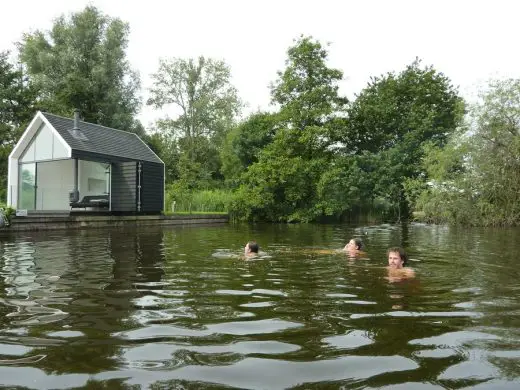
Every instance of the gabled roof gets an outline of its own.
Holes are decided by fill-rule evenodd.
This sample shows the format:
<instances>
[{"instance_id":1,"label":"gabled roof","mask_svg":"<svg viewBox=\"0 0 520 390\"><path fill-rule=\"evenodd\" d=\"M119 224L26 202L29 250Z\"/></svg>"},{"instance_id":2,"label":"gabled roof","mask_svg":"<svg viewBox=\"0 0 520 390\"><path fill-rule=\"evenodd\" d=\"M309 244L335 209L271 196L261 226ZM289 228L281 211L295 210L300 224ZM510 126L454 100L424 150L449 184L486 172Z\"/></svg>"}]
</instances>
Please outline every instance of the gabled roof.
<instances>
[{"instance_id":1,"label":"gabled roof","mask_svg":"<svg viewBox=\"0 0 520 390\"><path fill-rule=\"evenodd\" d=\"M82 121L77 122L80 132L80 136L73 136L74 120L71 118L67 118L48 113L41 113L60 135L73 151L79 151L119 157L127 159L145 161L163 164L162 160L139 138L136 134L103 126Z\"/></svg>"}]
</instances>

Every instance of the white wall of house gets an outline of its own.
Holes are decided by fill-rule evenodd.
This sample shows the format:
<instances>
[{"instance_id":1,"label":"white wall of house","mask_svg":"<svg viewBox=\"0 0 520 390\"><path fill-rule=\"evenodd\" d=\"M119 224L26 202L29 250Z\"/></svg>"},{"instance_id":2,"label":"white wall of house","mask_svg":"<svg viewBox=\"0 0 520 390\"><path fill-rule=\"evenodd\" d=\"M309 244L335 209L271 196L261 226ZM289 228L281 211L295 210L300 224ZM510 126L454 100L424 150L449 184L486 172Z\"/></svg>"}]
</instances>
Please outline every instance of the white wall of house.
<instances>
[{"instance_id":1,"label":"white wall of house","mask_svg":"<svg viewBox=\"0 0 520 390\"><path fill-rule=\"evenodd\" d=\"M17 207L18 201L18 186L19 178L18 174L19 166L17 158L9 157L8 162L8 177L7 200L7 204L15 208Z\"/></svg>"},{"instance_id":2,"label":"white wall of house","mask_svg":"<svg viewBox=\"0 0 520 390\"><path fill-rule=\"evenodd\" d=\"M66 160L61 160L38 163L37 170L36 210L67 210L70 208L69 203L69 191L73 189L74 179L74 161L70 159Z\"/></svg>"},{"instance_id":3,"label":"white wall of house","mask_svg":"<svg viewBox=\"0 0 520 390\"><path fill-rule=\"evenodd\" d=\"M68 209L68 188L64 193L66 202L64 207L61 190L68 185L62 181L70 175L70 166L72 162L68 159L71 153L70 148L54 129L46 122L41 113L38 113L22 136L9 157L8 180L8 204L18 209L19 197L27 195L20 194L21 190L20 174L21 164L38 164L36 198L36 210L51 210ZM63 173L59 169L64 169Z\"/></svg>"}]
</instances>

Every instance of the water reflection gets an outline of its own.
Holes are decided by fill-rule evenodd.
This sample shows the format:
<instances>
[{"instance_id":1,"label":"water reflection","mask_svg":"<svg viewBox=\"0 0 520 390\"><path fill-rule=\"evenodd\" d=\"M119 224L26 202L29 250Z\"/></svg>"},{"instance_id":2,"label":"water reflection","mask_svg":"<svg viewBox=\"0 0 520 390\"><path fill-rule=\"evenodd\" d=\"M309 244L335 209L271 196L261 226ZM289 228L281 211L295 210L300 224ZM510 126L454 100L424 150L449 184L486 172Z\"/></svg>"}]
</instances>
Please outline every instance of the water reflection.
<instances>
[{"instance_id":1,"label":"water reflection","mask_svg":"<svg viewBox=\"0 0 520 390\"><path fill-rule=\"evenodd\" d=\"M520 383L520 304L516 253L519 247L517 230L464 230L422 225L357 227L306 225L235 225L214 227L93 230L4 236L0 244L0 387L61 388L100 386L111 388L191 388L289 388L516 388ZM386 248L397 245L406 246L417 277L393 283L388 280ZM238 254L249 237L255 237L269 256L255 261L213 255L218 252ZM367 248L367 258L350 260L334 251L344 245L346 237L362 236Z\"/></svg>"},{"instance_id":2,"label":"water reflection","mask_svg":"<svg viewBox=\"0 0 520 390\"><path fill-rule=\"evenodd\" d=\"M117 367L116 351L120 348L110 338L112 333L121 329L133 307L131 299L139 295L133 284L140 280L160 280L163 270L154 266L161 258L162 233L149 234L142 233L134 235L131 240L123 231L107 231L102 234L91 231L81 231L76 233L54 236L36 234L19 241L4 244L2 274L6 288L2 303L11 311L6 316L0 338L13 343L34 347L34 351L45 358L38 360L38 366L46 371L58 373L74 371L85 372L96 372Z\"/></svg>"}]
</instances>

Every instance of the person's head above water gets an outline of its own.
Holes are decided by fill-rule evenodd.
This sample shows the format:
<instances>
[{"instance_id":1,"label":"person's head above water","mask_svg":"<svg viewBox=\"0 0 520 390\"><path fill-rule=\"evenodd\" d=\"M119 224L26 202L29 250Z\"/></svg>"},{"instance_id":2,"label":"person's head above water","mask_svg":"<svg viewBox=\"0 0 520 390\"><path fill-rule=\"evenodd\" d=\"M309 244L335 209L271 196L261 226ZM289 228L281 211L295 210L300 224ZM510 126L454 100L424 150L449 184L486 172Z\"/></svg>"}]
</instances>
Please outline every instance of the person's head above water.
<instances>
[{"instance_id":1,"label":"person's head above water","mask_svg":"<svg viewBox=\"0 0 520 390\"><path fill-rule=\"evenodd\" d=\"M407 264L408 257L406 253L403 248L399 247L392 247L387 250L388 263L389 267L393 268L397 268L397 269L405 267Z\"/></svg>"},{"instance_id":2,"label":"person's head above water","mask_svg":"<svg viewBox=\"0 0 520 390\"><path fill-rule=\"evenodd\" d=\"M354 238L350 240L344 248L345 251L350 251L348 252L357 251L362 251L364 246L363 243L363 241L359 238Z\"/></svg>"},{"instance_id":3,"label":"person's head above water","mask_svg":"<svg viewBox=\"0 0 520 390\"><path fill-rule=\"evenodd\" d=\"M244 249L244 252L247 257L247 255L258 254L259 250L259 246L257 242L253 240L247 243Z\"/></svg>"}]
</instances>

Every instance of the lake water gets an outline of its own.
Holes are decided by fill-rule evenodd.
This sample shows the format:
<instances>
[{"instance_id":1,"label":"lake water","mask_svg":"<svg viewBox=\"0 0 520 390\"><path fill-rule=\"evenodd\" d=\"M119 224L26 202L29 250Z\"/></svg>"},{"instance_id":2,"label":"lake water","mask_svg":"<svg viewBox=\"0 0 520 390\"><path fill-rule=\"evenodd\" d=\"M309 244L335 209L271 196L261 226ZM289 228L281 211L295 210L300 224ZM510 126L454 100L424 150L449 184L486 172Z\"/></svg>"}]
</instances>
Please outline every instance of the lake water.
<instances>
[{"instance_id":1,"label":"lake water","mask_svg":"<svg viewBox=\"0 0 520 390\"><path fill-rule=\"evenodd\" d=\"M239 388L244 389L359 389L363 388L408 389L520 389L520 229L467 229L420 225L391 226L301 225L227 225L9 234L0 237L0 387L50 389L203 389ZM401 244L407 248L417 278L393 283L387 279L385 248ZM344 255L320 250L342 248L353 235L364 238L369 258L352 260ZM247 240L256 238L264 254L251 262L237 258Z\"/></svg>"}]
</instances>

